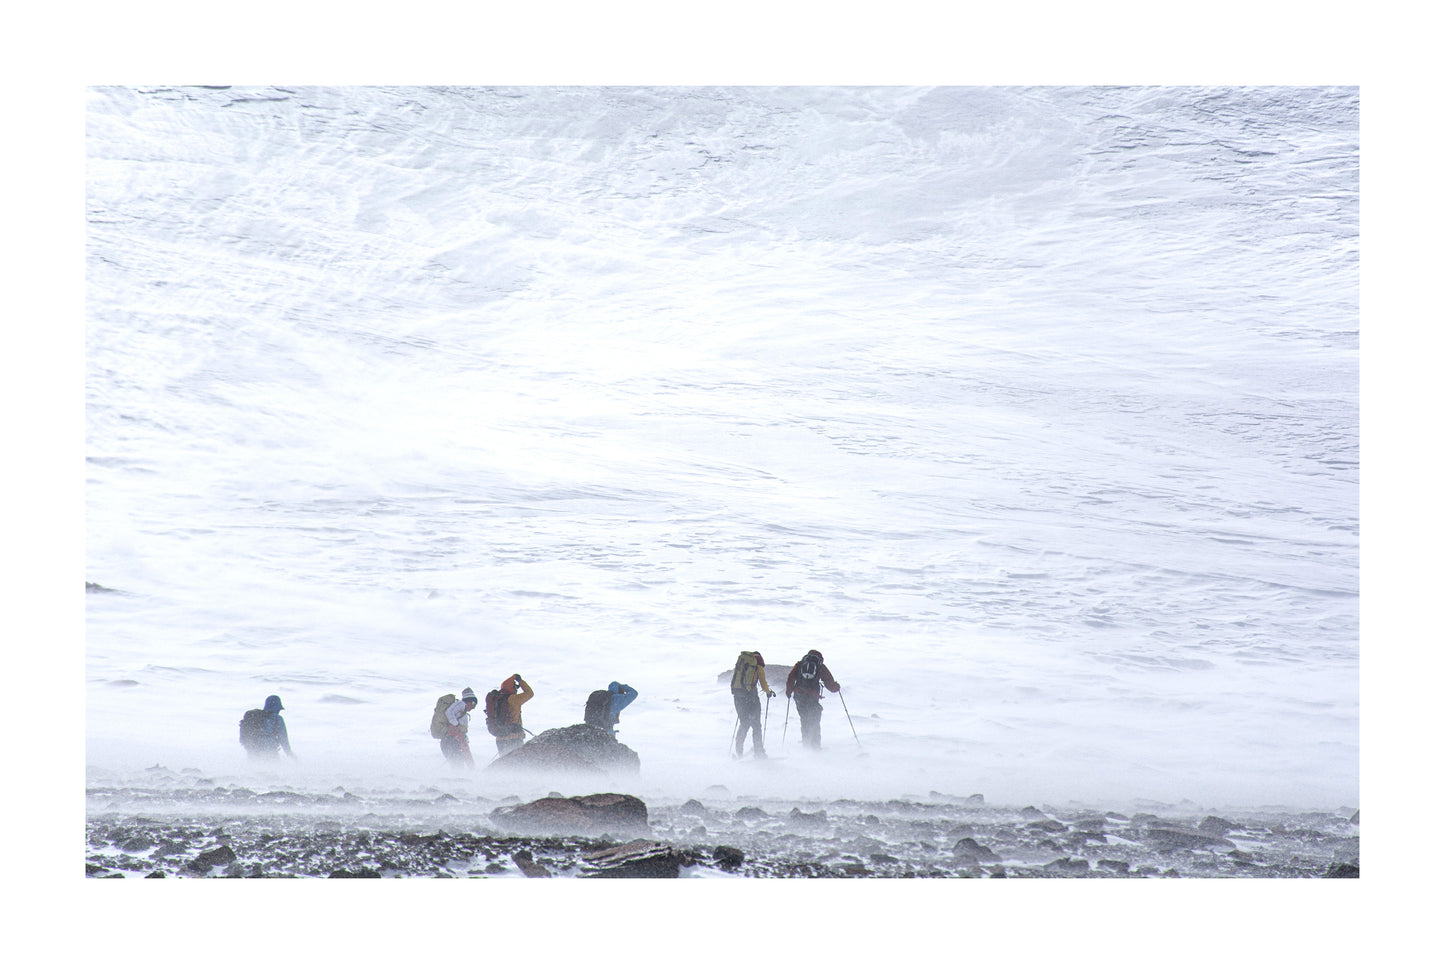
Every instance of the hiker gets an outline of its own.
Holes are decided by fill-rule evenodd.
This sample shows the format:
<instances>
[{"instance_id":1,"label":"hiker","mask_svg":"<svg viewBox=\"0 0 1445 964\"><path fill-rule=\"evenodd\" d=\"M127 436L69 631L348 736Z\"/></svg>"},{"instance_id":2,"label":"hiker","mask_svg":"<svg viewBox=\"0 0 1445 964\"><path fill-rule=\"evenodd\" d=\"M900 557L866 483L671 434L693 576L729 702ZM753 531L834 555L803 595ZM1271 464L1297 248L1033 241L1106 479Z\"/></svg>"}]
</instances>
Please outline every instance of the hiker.
<instances>
[{"instance_id":1,"label":"hiker","mask_svg":"<svg viewBox=\"0 0 1445 964\"><path fill-rule=\"evenodd\" d=\"M742 651L737 660L731 682L731 689L739 721L735 739L734 756L742 756L746 734L751 730L753 737L753 755L762 759L767 756L763 746L761 701L758 692L759 686L771 700L775 695L766 681L765 663L761 653L754 651Z\"/></svg>"},{"instance_id":2,"label":"hiker","mask_svg":"<svg viewBox=\"0 0 1445 964\"><path fill-rule=\"evenodd\" d=\"M521 745L525 738L521 715L521 706L533 697L533 691L519 673L509 677L495 690L488 694L486 709L488 731L495 737L499 756L505 756Z\"/></svg>"},{"instance_id":3,"label":"hiker","mask_svg":"<svg viewBox=\"0 0 1445 964\"><path fill-rule=\"evenodd\" d=\"M478 706L478 700L473 690L469 687L463 689L461 699L453 701L445 707L444 714L446 723L440 738L442 755L455 766L475 767L474 761L470 750L468 734L470 712Z\"/></svg>"},{"instance_id":4,"label":"hiker","mask_svg":"<svg viewBox=\"0 0 1445 964\"><path fill-rule=\"evenodd\" d=\"M840 686L824 663L822 654L816 650L809 650L801 660L794 665L787 678L785 688L787 696L793 699L798 711L804 745L814 749L821 749L820 721L822 710L820 704L821 697L820 682L831 692L838 693Z\"/></svg>"},{"instance_id":5,"label":"hiker","mask_svg":"<svg viewBox=\"0 0 1445 964\"><path fill-rule=\"evenodd\" d=\"M584 710L584 722L604 730L615 737L615 726L620 722L620 712L633 702L638 695L636 690L628 685L612 680L606 690L594 691L589 697Z\"/></svg>"},{"instance_id":6,"label":"hiker","mask_svg":"<svg viewBox=\"0 0 1445 964\"><path fill-rule=\"evenodd\" d=\"M294 759L295 755L291 748L285 721L280 715L283 705L278 695L271 695L266 698L263 709L246 710L240 723L240 741L251 759L277 759L281 750Z\"/></svg>"}]
</instances>

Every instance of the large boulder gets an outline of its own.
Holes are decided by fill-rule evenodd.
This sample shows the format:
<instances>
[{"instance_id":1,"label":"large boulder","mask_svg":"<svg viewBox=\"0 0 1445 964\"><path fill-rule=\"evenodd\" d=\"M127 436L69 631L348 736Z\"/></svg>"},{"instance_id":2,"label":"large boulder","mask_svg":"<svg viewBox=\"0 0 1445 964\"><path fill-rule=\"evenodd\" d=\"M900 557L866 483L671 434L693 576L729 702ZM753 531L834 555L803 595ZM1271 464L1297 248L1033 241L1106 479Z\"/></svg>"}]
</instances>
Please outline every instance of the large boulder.
<instances>
[{"instance_id":1,"label":"large boulder","mask_svg":"<svg viewBox=\"0 0 1445 964\"><path fill-rule=\"evenodd\" d=\"M639 772L640 760L637 753L602 729L583 723L561 728L546 730L506 755L492 761L487 768L501 772L516 770L567 770L598 773L611 772Z\"/></svg>"},{"instance_id":2,"label":"large boulder","mask_svg":"<svg viewBox=\"0 0 1445 964\"><path fill-rule=\"evenodd\" d=\"M496 808L489 816L492 822L505 831L526 834L575 835L592 835L610 832L631 832L648 830L647 804L630 794L601 793L573 797L546 797L527 803Z\"/></svg>"}]
</instances>

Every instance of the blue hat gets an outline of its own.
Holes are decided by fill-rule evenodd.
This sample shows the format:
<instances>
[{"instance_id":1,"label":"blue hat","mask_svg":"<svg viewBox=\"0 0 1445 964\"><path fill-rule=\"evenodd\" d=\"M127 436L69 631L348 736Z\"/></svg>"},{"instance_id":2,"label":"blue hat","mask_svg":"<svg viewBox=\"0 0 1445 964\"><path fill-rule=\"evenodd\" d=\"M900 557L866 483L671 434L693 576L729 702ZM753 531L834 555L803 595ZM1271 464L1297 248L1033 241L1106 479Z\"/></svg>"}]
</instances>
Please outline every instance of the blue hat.
<instances>
[{"instance_id":1,"label":"blue hat","mask_svg":"<svg viewBox=\"0 0 1445 964\"><path fill-rule=\"evenodd\" d=\"M267 712L278 712L284 708L278 695L268 696L264 704L264 710Z\"/></svg>"}]
</instances>

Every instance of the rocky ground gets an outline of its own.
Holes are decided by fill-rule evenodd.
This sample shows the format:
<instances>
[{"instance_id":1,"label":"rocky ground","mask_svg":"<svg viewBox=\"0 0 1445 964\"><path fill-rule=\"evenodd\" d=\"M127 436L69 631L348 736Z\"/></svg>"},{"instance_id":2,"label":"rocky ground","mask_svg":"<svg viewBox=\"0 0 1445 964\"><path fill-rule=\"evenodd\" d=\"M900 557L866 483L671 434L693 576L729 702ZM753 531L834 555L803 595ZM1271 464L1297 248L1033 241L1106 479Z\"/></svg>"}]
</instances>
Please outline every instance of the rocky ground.
<instances>
[{"instance_id":1,"label":"rocky ground","mask_svg":"<svg viewBox=\"0 0 1445 964\"><path fill-rule=\"evenodd\" d=\"M148 786L107 786L105 780L88 781L85 874L92 877L533 877L681 876L808 877L1132 877L1359 877L1359 813L1290 811L1204 812L1186 805L1130 812L1047 806L997 807L981 799L931 795L928 799L797 801L736 797L719 785L698 800L651 802L620 794L489 799L427 787L411 791L353 793L340 787L328 793L224 787L195 773L164 773Z\"/></svg>"}]
</instances>

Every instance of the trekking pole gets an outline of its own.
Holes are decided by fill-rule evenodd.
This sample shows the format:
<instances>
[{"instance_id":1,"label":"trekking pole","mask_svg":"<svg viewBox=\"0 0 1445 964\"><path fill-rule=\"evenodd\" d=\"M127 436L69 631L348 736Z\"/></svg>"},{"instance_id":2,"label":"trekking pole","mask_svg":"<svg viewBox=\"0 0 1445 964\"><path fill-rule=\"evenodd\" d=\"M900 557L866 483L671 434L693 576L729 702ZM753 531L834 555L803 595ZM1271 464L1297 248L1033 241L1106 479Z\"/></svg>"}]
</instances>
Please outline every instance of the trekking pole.
<instances>
[{"instance_id":1,"label":"trekking pole","mask_svg":"<svg viewBox=\"0 0 1445 964\"><path fill-rule=\"evenodd\" d=\"M788 717L791 705L791 693L787 697L787 705L785 708L785 723L782 738L782 745L785 750L786 744L786 732L788 720Z\"/></svg>"},{"instance_id":2,"label":"trekking pole","mask_svg":"<svg viewBox=\"0 0 1445 964\"><path fill-rule=\"evenodd\" d=\"M734 748L736 747L738 733L742 723L741 717L739 717L736 722L729 745L729 757L736 756L737 754Z\"/></svg>"},{"instance_id":3,"label":"trekking pole","mask_svg":"<svg viewBox=\"0 0 1445 964\"><path fill-rule=\"evenodd\" d=\"M770 712L771 701L773 697L770 693L766 701L764 718L763 735L763 745L766 746L766 738L768 719Z\"/></svg>"},{"instance_id":4,"label":"trekking pole","mask_svg":"<svg viewBox=\"0 0 1445 964\"><path fill-rule=\"evenodd\" d=\"M846 704L846 702L843 698L840 684L838 693L839 697L845 711L845 715L848 719L856 741L861 749L861 741L859 740L851 719L851 715L848 711Z\"/></svg>"}]
</instances>

